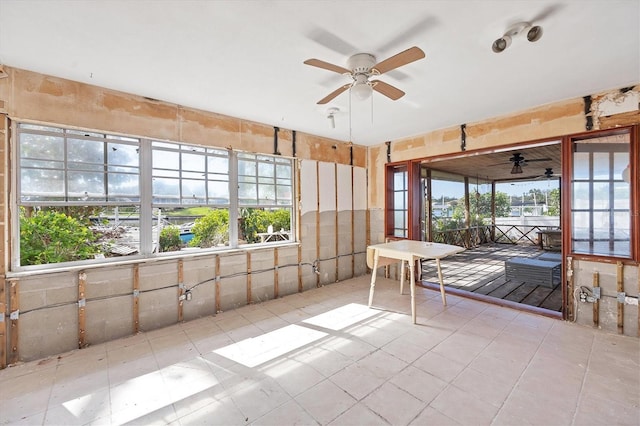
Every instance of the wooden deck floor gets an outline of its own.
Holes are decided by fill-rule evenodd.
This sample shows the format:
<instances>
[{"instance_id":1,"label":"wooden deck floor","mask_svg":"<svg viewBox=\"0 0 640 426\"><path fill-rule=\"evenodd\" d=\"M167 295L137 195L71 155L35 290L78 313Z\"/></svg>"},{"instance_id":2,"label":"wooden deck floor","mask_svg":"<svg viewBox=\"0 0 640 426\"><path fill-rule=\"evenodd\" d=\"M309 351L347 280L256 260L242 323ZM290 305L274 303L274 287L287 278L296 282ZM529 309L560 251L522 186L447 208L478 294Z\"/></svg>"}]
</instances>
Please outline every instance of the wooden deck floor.
<instances>
[{"instance_id":1,"label":"wooden deck floor","mask_svg":"<svg viewBox=\"0 0 640 426\"><path fill-rule=\"evenodd\" d=\"M524 257L533 258L537 257L545 252L534 246L527 246L503 244L486 244L446 258L441 263L445 286L523 304L545 309L556 312L561 311L562 303L562 292L560 284L556 284L553 288L505 279L504 261L514 257ZM438 283L437 271L435 261L427 261L422 264L422 280L434 283Z\"/></svg>"}]
</instances>

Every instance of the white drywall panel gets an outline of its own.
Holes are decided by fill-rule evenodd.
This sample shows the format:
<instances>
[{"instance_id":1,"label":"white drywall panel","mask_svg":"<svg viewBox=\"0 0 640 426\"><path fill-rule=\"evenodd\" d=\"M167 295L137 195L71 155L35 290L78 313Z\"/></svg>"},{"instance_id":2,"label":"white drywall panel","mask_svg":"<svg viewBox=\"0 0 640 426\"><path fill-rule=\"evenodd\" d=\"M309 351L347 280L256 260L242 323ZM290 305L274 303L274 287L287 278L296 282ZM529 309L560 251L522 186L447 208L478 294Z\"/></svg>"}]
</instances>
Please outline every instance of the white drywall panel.
<instances>
[{"instance_id":1,"label":"white drywall panel","mask_svg":"<svg viewBox=\"0 0 640 426\"><path fill-rule=\"evenodd\" d=\"M352 190L362 190L363 188L352 187L351 169L352 167L348 165L338 164L337 167L337 188L338 192L337 203L337 210L339 211L352 210Z\"/></svg>"},{"instance_id":2,"label":"white drywall panel","mask_svg":"<svg viewBox=\"0 0 640 426\"><path fill-rule=\"evenodd\" d=\"M367 194L368 190L367 186L366 169L359 167L354 167L353 182L353 186L354 210L366 210L367 206Z\"/></svg>"},{"instance_id":3,"label":"white drywall panel","mask_svg":"<svg viewBox=\"0 0 640 426\"><path fill-rule=\"evenodd\" d=\"M335 186L336 178L335 164L320 162L318 170L319 190L319 212L336 211L336 190Z\"/></svg>"},{"instance_id":4,"label":"white drywall panel","mask_svg":"<svg viewBox=\"0 0 640 426\"><path fill-rule=\"evenodd\" d=\"M300 164L300 176L301 214L303 215L308 212L315 212L317 208L317 161L302 160Z\"/></svg>"}]
</instances>

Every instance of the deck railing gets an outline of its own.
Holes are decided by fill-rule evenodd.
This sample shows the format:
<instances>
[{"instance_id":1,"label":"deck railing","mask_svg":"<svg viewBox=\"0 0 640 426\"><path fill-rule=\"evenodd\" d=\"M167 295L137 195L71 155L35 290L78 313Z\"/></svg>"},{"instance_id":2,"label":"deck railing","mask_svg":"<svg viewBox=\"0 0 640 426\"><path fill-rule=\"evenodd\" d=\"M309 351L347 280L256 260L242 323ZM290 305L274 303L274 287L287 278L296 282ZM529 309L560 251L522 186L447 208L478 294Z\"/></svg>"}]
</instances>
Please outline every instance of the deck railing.
<instances>
[{"instance_id":1,"label":"deck railing","mask_svg":"<svg viewBox=\"0 0 640 426\"><path fill-rule=\"evenodd\" d=\"M493 242L497 243L512 244L539 245L539 232L557 229L555 226L543 225L497 225L486 225L438 231L434 231L432 241L436 242L461 246L467 248L476 247L481 244Z\"/></svg>"}]
</instances>

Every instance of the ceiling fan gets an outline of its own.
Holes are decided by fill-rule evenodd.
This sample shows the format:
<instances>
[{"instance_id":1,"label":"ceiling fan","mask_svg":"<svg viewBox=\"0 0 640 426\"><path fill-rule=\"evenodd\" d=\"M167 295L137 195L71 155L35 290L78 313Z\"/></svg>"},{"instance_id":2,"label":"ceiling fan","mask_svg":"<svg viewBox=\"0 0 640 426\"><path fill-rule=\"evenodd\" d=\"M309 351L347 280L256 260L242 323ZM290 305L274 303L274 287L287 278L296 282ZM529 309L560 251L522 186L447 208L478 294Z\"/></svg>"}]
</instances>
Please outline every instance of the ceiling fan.
<instances>
[{"instance_id":1,"label":"ceiling fan","mask_svg":"<svg viewBox=\"0 0 640 426\"><path fill-rule=\"evenodd\" d=\"M526 166L529 162L549 161L552 159L548 158L532 159L528 160L523 157L520 153L514 153L512 157L509 158L509 161L513 163L513 168L512 166L511 174L518 174L523 173L522 166Z\"/></svg>"},{"instance_id":2,"label":"ceiling fan","mask_svg":"<svg viewBox=\"0 0 640 426\"><path fill-rule=\"evenodd\" d=\"M557 174L553 172L553 168L545 168L544 177L546 179L550 179L556 177L560 177L560 174Z\"/></svg>"},{"instance_id":3,"label":"ceiling fan","mask_svg":"<svg viewBox=\"0 0 640 426\"><path fill-rule=\"evenodd\" d=\"M324 69L351 77L352 82L342 86L332 92L316 103L324 105L345 91L350 89L355 96L360 99L367 99L374 90L395 101L405 95L405 92L391 85L380 80L370 80L370 78L380 75L425 57L425 53L419 48L414 46L389 58L377 63L375 56L368 53L361 53L353 55L348 59L346 68L317 59L307 59L304 64Z\"/></svg>"}]
</instances>

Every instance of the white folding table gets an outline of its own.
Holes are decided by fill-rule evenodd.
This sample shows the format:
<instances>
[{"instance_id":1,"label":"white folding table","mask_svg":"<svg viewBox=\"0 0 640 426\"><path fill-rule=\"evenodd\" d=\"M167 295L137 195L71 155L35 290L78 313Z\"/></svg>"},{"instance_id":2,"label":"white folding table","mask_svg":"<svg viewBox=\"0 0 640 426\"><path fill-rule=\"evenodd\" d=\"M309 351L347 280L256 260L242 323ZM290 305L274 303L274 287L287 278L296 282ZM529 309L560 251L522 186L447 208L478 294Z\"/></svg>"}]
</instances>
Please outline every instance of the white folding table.
<instances>
[{"instance_id":1,"label":"white folding table","mask_svg":"<svg viewBox=\"0 0 640 426\"><path fill-rule=\"evenodd\" d=\"M405 262L409 262L412 321L416 324L415 291L415 262L422 259L435 259L439 278L441 295L444 306L446 303L446 298L441 268L440 259L464 251L463 247L445 244L408 240L397 240L391 242L372 245L367 247L367 264L372 270L372 275L368 306L371 307L373 299L374 292L377 273L377 268L391 264L401 262L401 275L400 290L402 295L404 282L404 272Z\"/></svg>"}]
</instances>

